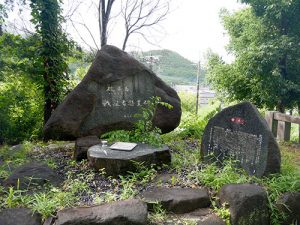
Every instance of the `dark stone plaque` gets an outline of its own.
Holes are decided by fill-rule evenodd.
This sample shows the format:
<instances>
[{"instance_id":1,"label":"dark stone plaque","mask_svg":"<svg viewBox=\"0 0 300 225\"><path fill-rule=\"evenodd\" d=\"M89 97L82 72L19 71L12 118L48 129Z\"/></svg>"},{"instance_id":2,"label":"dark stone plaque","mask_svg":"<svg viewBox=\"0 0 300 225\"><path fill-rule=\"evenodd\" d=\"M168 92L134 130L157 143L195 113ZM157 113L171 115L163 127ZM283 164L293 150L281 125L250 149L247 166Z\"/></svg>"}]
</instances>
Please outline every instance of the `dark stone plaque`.
<instances>
[{"instance_id":1,"label":"dark stone plaque","mask_svg":"<svg viewBox=\"0 0 300 225\"><path fill-rule=\"evenodd\" d=\"M218 164L222 164L224 160L231 158L237 160L242 168L250 175L255 175L259 177L271 173L280 172L280 152L277 144L265 121L260 115L256 108L250 103L246 102L229 107L223 110L210 120L204 132L201 149L201 154L203 159L208 162L217 162Z\"/></svg>"}]
</instances>

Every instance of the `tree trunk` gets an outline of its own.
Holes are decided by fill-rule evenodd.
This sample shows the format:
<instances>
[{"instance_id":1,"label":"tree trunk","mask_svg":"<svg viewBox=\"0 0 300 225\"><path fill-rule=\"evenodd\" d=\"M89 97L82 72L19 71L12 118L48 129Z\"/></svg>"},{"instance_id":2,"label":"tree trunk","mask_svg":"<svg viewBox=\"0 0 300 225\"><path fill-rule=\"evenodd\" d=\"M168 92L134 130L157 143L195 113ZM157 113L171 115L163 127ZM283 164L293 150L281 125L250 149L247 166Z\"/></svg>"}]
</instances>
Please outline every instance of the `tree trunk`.
<instances>
[{"instance_id":1,"label":"tree trunk","mask_svg":"<svg viewBox=\"0 0 300 225\"><path fill-rule=\"evenodd\" d=\"M101 0L99 4L100 6L99 13L99 15L101 11L101 13L100 18L101 16L100 24L101 22L101 28L100 32L102 33L100 33L101 39L101 47L107 44L107 24L108 22L107 17L106 13L107 14L105 6L106 4L105 5L105 0Z\"/></svg>"},{"instance_id":2,"label":"tree trunk","mask_svg":"<svg viewBox=\"0 0 300 225\"><path fill-rule=\"evenodd\" d=\"M107 44L107 23L108 22L104 21L102 25L101 42L101 47ZM104 20L107 20L105 19L107 18L103 19Z\"/></svg>"},{"instance_id":3,"label":"tree trunk","mask_svg":"<svg viewBox=\"0 0 300 225\"><path fill-rule=\"evenodd\" d=\"M288 75L287 68L287 55L286 52L280 60L279 62L279 66L280 74L283 81L284 79L284 82L287 78L287 73ZM277 106L277 110L280 112L284 113L285 111L285 106L282 100L284 99L280 99L278 104ZM283 97L285 93L282 92Z\"/></svg>"},{"instance_id":4,"label":"tree trunk","mask_svg":"<svg viewBox=\"0 0 300 225\"><path fill-rule=\"evenodd\" d=\"M123 43L122 50L125 51L126 46L129 36L129 35L127 32Z\"/></svg>"},{"instance_id":5,"label":"tree trunk","mask_svg":"<svg viewBox=\"0 0 300 225\"><path fill-rule=\"evenodd\" d=\"M285 107L284 106L280 101L277 105L276 110L282 113L285 113Z\"/></svg>"},{"instance_id":6,"label":"tree trunk","mask_svg":"<svg viewBox=\"0 0 300 225\"><path fill-rule=\"evenodd\" d=\"M0 36L4 35L3 34L2 24L0 24Z\"/></svg>"},{"instance_id":7,"label":"tree trunk","mask_svg":"<svg viewBox=\"0 0 300 225\"><path fill-rule=\"evenodd\" d=\"M59 99L58 101L59 95L59 90L55 90L55 85L57 85L54 79L51 79L51 77L49 73L49 64L50 66L55 63L52 62L51 64L51 60L45 59L44 66L45 69L43 77L44 81L44 125L48 121L51 116L52 112L56 109L59 104Z\"/></svg>"}]
</instances>

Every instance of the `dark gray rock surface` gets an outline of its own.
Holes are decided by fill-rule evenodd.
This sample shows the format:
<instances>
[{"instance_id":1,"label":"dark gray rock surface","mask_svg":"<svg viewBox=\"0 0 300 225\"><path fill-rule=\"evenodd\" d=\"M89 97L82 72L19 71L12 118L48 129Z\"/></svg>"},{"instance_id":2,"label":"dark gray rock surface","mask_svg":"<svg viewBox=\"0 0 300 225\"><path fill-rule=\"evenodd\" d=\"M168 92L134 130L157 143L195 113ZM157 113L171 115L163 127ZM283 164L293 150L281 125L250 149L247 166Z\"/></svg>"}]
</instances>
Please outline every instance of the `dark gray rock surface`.
<instances>
[{"instance_id":1,"label":"dark gray rock surface","mask_svg":"<svg viewBox=\"0 0 300 225\"><path fill-rule=\"evenodd\" d=\"M133 200L128 200L116 202L111 203L92 207L81 207L66 209L62 210L57 213L57 219L53 225L114 225L147 225L147 208L146 204L139 200Z\"/></svg>"},{"instance_id":2,"label":"dark gray rock surface","mask_svg":"<svg viewBox=\"0 0 300 225\"><path fill-rule=\"evenodd\" d=\"M108 148L103 148L99 145L92 146L88 151L88 158L90 166L98 170L104 168L105 168L106 175L111 176L117 177L121 174L125 174L129 171L134 171L138 169L133 162L143 162L143 165L148 166L153 164L157 166L162 166L163 164L167 164L171 163L171 156L169 148L167 146L163 146L158 148L145 144L141 144L139 143L132 151L112 150Z\"/></svg>"},{"instance_id":3,"label":"dark gray rock surface","mask_svg":"<svg viewBox=\"0 0 300 225\"><path fill-rule=\"evenodd\" d=\"M218 195L220 199L220 203L229 205L231 225L270 225L269 217L269 213L267 196L266 192L262 187L252 184L230 184L222 187Z\"/></svg>"},{"instance_id":4,"label":"dark gray rock surface","mask_svg":"<svg viewBox=\"0 0 300 225\"><path fill-rule=\"evenodd\" d=\"M128 54L115 47L106 45L97 53L96 57L87 74L82 81L65 99L52 114L44 128L44 135L46 139L74 139L80 137L92 135L100 135L111 130L122 129L131 129L136 118L133 115L140 112L141 107L145 102L153 96L159 96L163 102L167 102L173 106L173 110L160 105L157 108L153 124L157 127L161 129L163 133L169 132L176 128L179 124L181 116L181 105L180 100L175 90L168 86L149 69Z\"/></svg>"},{"instance_id":5,"label":"dark gray rock surface","mask_svg":"<svg viewBox=\"0 0 300 225\"><path fill-rule=\"evenodd\" d=\"M170 212L176 213L178 214L187 213L199 208L207 208L210 204L210 199L208 193L206 189L179 188L174 188L158 187L147 190L141 195L145 202L147 202L149 208L151 209L154 202L161 203L163 208Z\"/></svg>"},{"instance_id":6,"label":"dark gray rock surface","mask_svg":"<svg viewBox=\"0 0 300 225\"><path fill-rule=\"evenodd\" d=\"M33 213L30 209L24 208L11 208L9 209L5 209L1 211L0 212L0 224L3 225L40 225L42 224L42 220L41 215L40 215L37 213Z\"/></svg>"},{"instance_id":7,"label":"dark gray rock surface","mask_svg":"<svg viewBox=\"0 0 300 225\"><path fill-rule=\"evenodd\" d=\"M96 145L101 143L101 140L96 136L85 136L87 137L78 138L75 143L74 154L74 159L78 161L85 159L87 159L87 152L89 147Z\"/></svg>"},{"instance_id":8,"label":"dark gray rock surface","mask_svg":"<svg viewBox=\"0 0 300 225\"><path fill-rule=\"evenodd\" d=\"M226 224L220 217L215 214L211 214L209 215L202 220L197 223L197 225L226 225Z\"/></svg>"},{"instance_id":9,"label":"dark gray rock surface","mask_svg":"<svg viewBox=\"0 0 300 225\"><path fill-rule=\"evenodd\" d=\"M213 117L209 121L206 127L202 138L201 153L202 158L207 162L216 162L220 165L226 159L230 157L236 159L240 162L240 166L247 171L248 174L260 177L272 173L280 172L281 157L278 145L264 118L261 117L255 106L248 102L244 102L224 109Z\"/></svg>"},{"instance_id":10,"label":"dark gray rock surface","mask_svg":"<svg viewBox=\"0 0 300 225\"><path fill-rule=\"evenodd\" d=\"M282 225L289 225L294 223L295 224L300 223L300 192L296 192L292 193L285 193L278 199L277 204L278 209L285 214L286 217L282 223Z\"/></svg>"},{"instance_id":11,"label":"dark gray rock surface","mask_svg":"<svg viewBox=\"0 0 300 225\"><path fill-rule=\"evenodd\" d=\"M53 170L47 165L36 162L32 162L21 166L14 170L12 174L5 180L4 181L4 186L8 187L10 186L17 187L18 181L19 179L20 183L20 189L26 189L32 187L38 186L40 187L44 185L45 184L49 183L55 186L57 186L63 181L61 177Z\"/></svg>"}]
</instances>

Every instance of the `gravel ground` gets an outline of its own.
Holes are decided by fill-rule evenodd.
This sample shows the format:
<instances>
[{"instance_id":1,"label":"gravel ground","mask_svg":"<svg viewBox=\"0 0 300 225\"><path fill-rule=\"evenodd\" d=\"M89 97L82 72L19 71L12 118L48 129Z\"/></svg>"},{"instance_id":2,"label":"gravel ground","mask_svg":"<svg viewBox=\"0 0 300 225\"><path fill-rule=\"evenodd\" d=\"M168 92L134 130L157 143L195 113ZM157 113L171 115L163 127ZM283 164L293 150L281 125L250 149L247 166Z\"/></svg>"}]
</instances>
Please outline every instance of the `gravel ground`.
<instances>
[{"instance_id":1,"label":"gravel ground","mask_svg":"<svg viewBox=\"0 0 300 225\"><path fill-rule=\"evenodd\" d=\"M29 158L36 161L44 161L54 168L55 171L66 180L70 175L72 179L80 179L88 184L90 192L81 193L79 205L91 205L95 203L93 199L97 196L103 197L108 193L113 194L118 200L122 191L122 181L120 178L114 179L105 177L102 173L89 168L87 161L77 162L72 159L74 148L74 143L66 143L62 144L52 144L43 147L39 146L35 146L30 153ZM180 175L177 174L169 168L164 168L156 171L156 177L145 185L135 183L133 189L139 193L143 192L144 190L158 185L162 186L185 187L196 187L197 185L190 183L187 178L188 171L183 169ZM195 141L191 142L186 141L187 151L199 151L199 143ZM179 151L175 149L171 149L172 152ZM87 179L87 177L91 177L91 179Z\"/></svg>"}]
</instances>

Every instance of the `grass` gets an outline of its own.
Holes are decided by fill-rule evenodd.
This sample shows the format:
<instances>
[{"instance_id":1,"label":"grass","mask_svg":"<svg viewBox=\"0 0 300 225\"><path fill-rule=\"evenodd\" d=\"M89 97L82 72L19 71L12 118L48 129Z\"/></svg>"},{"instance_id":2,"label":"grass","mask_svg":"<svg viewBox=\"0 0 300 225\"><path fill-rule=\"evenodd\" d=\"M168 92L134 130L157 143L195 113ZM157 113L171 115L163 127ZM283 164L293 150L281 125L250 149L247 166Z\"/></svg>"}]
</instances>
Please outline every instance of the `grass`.
<instances>
[{"instance_id":1,"label":"grass","mask_svg":"<svg viewBox=\"0 0 300 225\"><path fill-rule=\"evenodd\" d=\"M172 164L168 167L164 167L162 170L169 173L176 173L180 176L172 178L170 186L184 186L195 187L204 186L208 187L212 196L212 209L229 224L230 215L227 205L217 206L215 198L216 194L223 185L233 183L255 183L264 187L268 194L269 206L271 213L272 224L279 225L284 217L275 206L276 201L281 194L285 192L289 192L300 191L300 147L293 142L287 143L280 143L282 155L282 169L281 173L264 178L259 178L248 176L245 172L240 169L235 169L233 161L229 161L221 168L213 164L207 165L203 164L200 159L200 142L203 131L208 119L216 113L219 109L217 104L208 108L205 113L198 117L184 112L183 120L179 128L168 134L161 136L164 143L170 146L172 154ZM130 173L125 176L120 176L118 179L106 178L109 188L102 190L93 190L90 185L95 181L96 172L89 169L87 161L78 162L67 158L66 167L67 171L74 171L66 174L66 179L63 185L59 188L51 187L45 187L42 192L39 192L29 195L28 190L22 190L10 188L6 189L0 185L0 208L8 208L24 206L31 208L34 211L41 213L44 219L51 215L54 215L57 210L67 207L76 206L83 203L81 198L87 195L92 196L94 204L104 203L136 197L139 193L143 189L153 182L154 178L161 172L153 167L147 167L140 163L135 164L139 171ZM8 177L14 168L30 160L29 154L33 147L37 145L44 149L46 144L25 142L20 150L16 152L12 152L9 146L4 146L0 148L0 152L1 158L4 162L0 169L0 179L4 179ZM156 208L150 215L150 222L159 224L166 220L166 212L164 212L158 203ZM51 158L41 159L52 168L56 169L58 166L56 161ZM104 178L105 170L97 171L97 175ZM187 221L181 224L192 224L195 222ZM55 144L63 146L63 142L56 142Z\"/></svg>"},{"instance_id":2,"label":"grass","mask_svg":"<svg viewBox=\"0 0 300 225\"><path fill-rule=\"evenodd\" d=\"M279 224L284 216L277 211L275 204L278 197L285 192L289 192L300 191L300 167L299 163L300 155L300 151L298 146L292 143L280 143L282 154L282 173L265 178L257 178L249 176L239 169L233 167L234 162L229 161L222 169L213 164L207 165L202 164L200 160L199 142L193 139L185 140L178 138L167 143L171 146L173 153L172 165L166 169L170 172L175 171L185 177L179 181L171 182L171 186L175 185L179 183L182 185L185 181L187 186L204 186L208 187L213 195L217 193L223 185L231 183L256 183L265 187L268 194L272 223L276 225ZM84 161L79 164L70 159L67 166L76 166L81 173L69 173L63 186L59 188L50 187L46 187L43 192L39 192L32 195L28 195L26 190L22 190L10 188L6 190L0 186L0 196L1 208L8 208L24 206L31 208L34 211L41 213L44 219L51 215L54 215L57 210L67 207L75 206L81 203L80 197L93 192L90 188L88 182L94 179L95 173L89 169L87 161ZM152 167L147 167L137 162L138 172L133 172L116 180L110 182L115 183L115 187L119 187L118 191L113 189L99 194L94 193L94 203L100 204L100 203L126 199L136 197L140 189L150 184L159 172ZM11 155L6 145L0 152L4 152L5 160L19 164L19 162L26 162L26 153L31 150L26 148L18 153ZM213 210L228 222L228 210L227 206L219 207L213 202ZM152 221L160 221L165 219L164 213L158 207L157 211L152 213L150 217ZM2 167L0 171L3 177L7 177ZM54 161L49 160L49 164L55 165ZM105 171L102 170L98 173L104 175Z\"/></svg>"}]
</instances>

